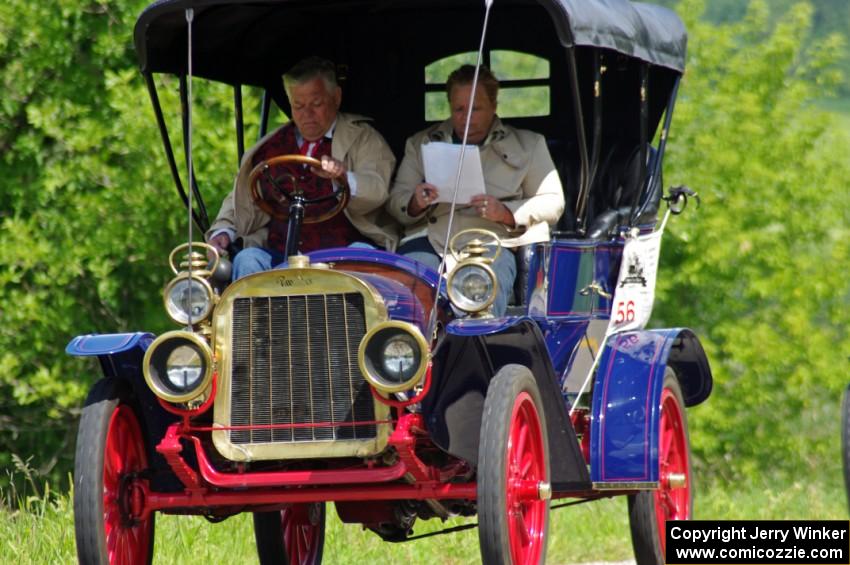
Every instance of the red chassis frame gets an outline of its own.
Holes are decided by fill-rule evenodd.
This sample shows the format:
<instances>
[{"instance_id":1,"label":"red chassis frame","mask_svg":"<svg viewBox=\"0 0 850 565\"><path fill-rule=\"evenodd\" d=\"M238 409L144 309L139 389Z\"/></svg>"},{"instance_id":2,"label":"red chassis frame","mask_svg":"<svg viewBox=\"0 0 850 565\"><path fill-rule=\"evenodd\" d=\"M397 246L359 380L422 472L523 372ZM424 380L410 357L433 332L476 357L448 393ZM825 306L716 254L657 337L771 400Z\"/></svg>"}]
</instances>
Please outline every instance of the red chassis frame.
<instances>
[{"instance_id":1,"label":"red chassis frame","mask_svg":"<svg viewBox=\"0 0 850 565\"><path fill-rule=\"evenodd\" d=\"M399 415L393 432L388 439L388 445L394 447L399 456L398 461L390 465L351 469L271 471L240 473L221 472L214 467L195 432L208 430L191 426L188 413L182 412L182 420L170 425L156 449L165 459L184 487L183 492L165 493L150 491L148 479L141 476L129 476L120 498L131 520L145 520L155 511L171 511L182 514L208 514L224 516L245 511L265 511L283 509L292 504L334 501L344 502L355 501L449 499L475 500L477 496L477 482L450 483L458 468L443 469L426 464L416 455L415 448L429 439L420 414L406 413ZM552 498L576 498L593 499L628 493L616 491L597 492L552 492ZM537 481L522 481L514 491L520 500L538 500L540 493ZM195 471L182 456L184 438L195 448L199 472ZM404 476L413 481L407 483L396 482Z\"/></svg>"},{"instance_id":2,"label":"red chassis frame","mask_svg":"<svg viewBox=\"0 0 850 565\"><path fill-rule=\"evenodd\" d=\"M183 420L171 425L156 449L166 460L185 488L180 493L162 493L150 491L147 479L136 477L128 487L130 514L144 520L154 511L179 509L188 512L209 509L225 510L229 507L243 511L247 506L264 509L296 503L328 501L352 501L422 499L477 499L477 486L475 482L457 483L446 482L452 475L424 463L415 453L415 445L427 437L420 414L403 414L399 418L387 443L399 453L399 460L392 465L340 470L302 470L247 473L230 473L218 471L211 463L199 438L191 432L200 430L192 427L185 414ZM199 474L181 456L183 449L181 439L188 440L194 447L198 462ZM523 485L523 494L531 498L537 497L538 485ZM413 483L403 484L393 482L407 475L413 478Z\"/></svg>"},{"instance_id":3,"label":"red chassis frame","mask_svg":"<svg viewBox=\"0 0 850 565\"><path fill-rule=\"evenodd\" d=\"M157 448L184 486L183 492L165 493L151 491L147 479L135 476L125 486L125 499L130 515L142 520L147 519L151 512L177 510L188 515L216 510L223 513L283 508L290 504L331 501L349 501L459 499L476 500L477 482L448 483L455 475L452 471L428 465L416 455L416 444L428 439L420 413L404 413L399 415L387 445L394 447L399 457L398 461L388 466L371 466L353 469L271 471L240 473L221 472L215 468L206 453L200 438L194 432L210 430L192 426L188 413L171 408L170 412L181 415L183 419L169 426ZM529 484L517 485L519 497L524 500L538 500L539 492L537 481L522 481ZM194 446L199 472L195 471L183 458L183 438ZM596 498L600 493L590 492L552 493L553 498L577 497ZM413 481L405 484L395 482L406 476ZM204 411L205 406L193 414Z\"/></svg>"}]
</instances>

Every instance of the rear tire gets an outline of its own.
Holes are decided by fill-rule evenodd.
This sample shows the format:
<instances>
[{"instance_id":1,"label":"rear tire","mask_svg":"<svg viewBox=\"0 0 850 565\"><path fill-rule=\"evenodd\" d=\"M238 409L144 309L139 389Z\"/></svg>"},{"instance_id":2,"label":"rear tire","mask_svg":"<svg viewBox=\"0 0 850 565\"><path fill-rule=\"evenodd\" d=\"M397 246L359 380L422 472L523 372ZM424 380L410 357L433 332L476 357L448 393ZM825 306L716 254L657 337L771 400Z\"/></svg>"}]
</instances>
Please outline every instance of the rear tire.
<instances>
[{"instance_id":1,"label":"rear tire","mask_svg":"<svg viewBox=\"0 0 850 565\"><path fill-rule=\"evenodd\" d=\"M480 434L478 465L478 503L480 548L483 564L542 564L545 559L549 520L549 501L521 496L520 484L533 485L536 493L536 483L548 482L550 476L547 432L541 398L536 382L529 369L520 365L507 365L501 369L490 382L485 401Z\"/></svg>"},{"instance_id":2,"label":"rear tire","mask_svg":"<svg viewBox=\"0 0 850 565\"><path fill-rule=\"evenodd\" d=\"M143 433L134 409L121 399L117 381L113 379L104 379L93 385L83 410L78 432L75 459L74 482L74 508L76 543L79 562L83 564L129 564L152 563L155 516L152 512L146 520L132 519L127 509L131 507L133 475L143 472L148 466Z\"/></svg>"},{"instance_id":3,"label":"rear tire","mask_svg":"<svg viewBox=\"0 0 850 565\"><path fill-rule=\"evenodd\" d=\"M691 519L693 510L692 477L690 462L688 427L681 388L674 372L667 367L662 391L659 448L659 489L654 491L646 491L629 497L628 501L631 535L637 565L663 565L665 561L666 539L666 521ZM683 486L676 485L683 478ZM669 482L672 476L674 485Z\"/></svg>"},{"instance_id":4,"label":"rear tire","mask_svg":"<svg viewBox=\"0 0 850 565\"><path fill-rule=\"evenodd\" d=\"M319 565L322 560L325 535L325 503L314 503L312 504L294 504L280 511L254 513L254 526L258 555L261 565Z\"/></svg>"}]
</instances>

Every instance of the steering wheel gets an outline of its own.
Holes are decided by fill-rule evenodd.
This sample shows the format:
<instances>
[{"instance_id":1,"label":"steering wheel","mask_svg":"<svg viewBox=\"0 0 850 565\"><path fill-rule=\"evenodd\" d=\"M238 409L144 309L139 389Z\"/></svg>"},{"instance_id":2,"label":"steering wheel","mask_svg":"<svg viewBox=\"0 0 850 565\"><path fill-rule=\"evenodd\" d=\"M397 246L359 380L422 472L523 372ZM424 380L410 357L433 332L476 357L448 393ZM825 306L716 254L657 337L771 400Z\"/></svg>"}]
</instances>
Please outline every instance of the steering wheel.
<instances>
[{"instance_id":1,"label":"steering wheel","mask_svg":"<svg viewBox=\"0 0 850 565\"><path fill-rule=\"evenodd\" d=\"M271 176L271 167L278 164L291 163L302 164L321 169L321 161L315 158L294 154L287 154L274 157L260 162L251 170L248 180L252 198L259 208L271 216L279 220L288 220L290 211L290 203L299 199L306 209L302 223L307 224L323 222L332 218L341 212L346 206L350 197L350 192L348 186L338 182L336 190L326 196L310 199L304 198L304 193L298 186L298 182L294 174L286 173L283 178L288 180L289 191ZM338 203L329 210L312 215L307 214L308 207L335 199ZM260 185L260 179L265 179L270 186L264 189Z\"/></svg>"}]
</instances>

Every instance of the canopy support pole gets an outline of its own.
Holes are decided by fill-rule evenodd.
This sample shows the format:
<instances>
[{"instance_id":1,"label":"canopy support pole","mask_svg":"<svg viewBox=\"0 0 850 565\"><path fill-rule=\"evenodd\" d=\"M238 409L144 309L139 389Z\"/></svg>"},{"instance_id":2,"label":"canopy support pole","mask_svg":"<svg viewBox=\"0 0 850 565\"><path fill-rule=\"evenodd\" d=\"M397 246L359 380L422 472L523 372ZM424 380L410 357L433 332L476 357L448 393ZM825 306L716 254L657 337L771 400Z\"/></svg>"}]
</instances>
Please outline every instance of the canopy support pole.
<instances>
[{"instance_id":1,"label":"canopy support pole","mask_svg":"<svg viewBox=\"0 0 850 565\"><path fill-rule=\"evenodd\" d=\"M268 124L270 112L271 99L272 98L267 88L263 93L260 120L260 126L258 138L259 139L263 138L266 134L268 130Z\"/></svg>"},{"instance_id":2,"label":"canopy support pole","mask_svg":"<svg viewBox=\"0 0 850 565\"><path fill-rule=\"evenodd\" d=\"M193 164L190 155L190 102L188 97L187 74L180 75L180 96L182 117L184 152L188 166L190 167L189 173L189 185L192 192L192 196L197 200L198 210L197 219L195 221L201 231L205 232L209 227L210 224L207 211L199 190ZM186 204L189 205L190 198Z\"/></svg>"},{"instance_id":3,"label":"canopy support pole","mask_svg":"<svg viewBox=\"0 0 850 565\"><path fill-rule=\"evenodd\" d=\"M669 131L681 78L681 76L677 76L671 90L666 110L657 153L652 169L649 173L646 186L646 191L651 191L654 184L659 179Z\"/></svg>"},{"instance_id":4,"label":"canopy support pole","mask_svg":"<svg viewBox=\"0 0 850 565\"><path fill-rule=\"evenodd\" d=\"M598 170L601 147L601 139L603 115L603 103L601 94L602 84L601 86L602 75L605 71L605 67L602 64L602 54L598 52L594 54L594 81L593 85L594 89L593 96L593 132L591 162L588 178L588 186L589 188L594 186Z\"/></svg>"},{"instance_id":5,"label":"canopy support pole","mask_svg":"<svg viewBox=\"0 0 850 565\"><path fill-rule=\"evenodd\" d=\"M244 154L245 149L244 144L244 130L243 107L241 84L237 84L233 86L234 96L234 106L237 149L237 167L241 166L242 157Z\"/></svg>"},{"instance_id":6,"label":"canopy support pole","mask_svg":"<svg viewBox=\"0 0 850 565\"><path fill-rule=\"evenodd\" d=\"M629 225L633 226L637 220L638 212L641 196L645 194L648 179L647 174L647 169L648 121L649 117L648 104L649 66L646 62L640 65L640 89L639 94L640 98L639 127L639 165L641 189L636 191L633 200L630 212Z\"/></svg>"},{"instance_id":7,"label":"canopy support pole","mask_svg":"<svg viewBox=\"0 0 850 565\"><path fill-rule=\"evenodd\" d=\"M583 117L577 71L577 65L575 57L575 47L567 49L567 56L570 84L572 93L574 114L576 123L580 161L580 170L579 193L577 200L576 211L577 230L580 235L585 235L587 226L586 210L589 191L589 164L586 132Z\"/></svg>"},{"instance_id":8,"label":"canopy support pole","mask_svg":"<svg viewBox=\"0 0 850 565\"><path fill-rule=\"evenodd\" d=\"M460 147L460 153L457 166L453 192L448 221L447 234L451 235L456 206L465 152L468 145L468 136L476 94L484 50L484 47L490 12L494 0L485 0L485 11L478 51L476 64L470 91L463 134ZM442 250L441 261L436 272L440 278L434 290L434 300L431 309L427 328L426 339L436 340L437 318L437 307L441 285L440 281L446 272L446 259L451 239L448 236Z\"/></svg>"},{"instance_id":9,"label":"canopy support pole","mask_svg":"<svg viewBox=\"0 0 850 565\"><path fill-rule=\"evenodd\" d=\"M189 199L181 180L176 161L174 152L164 117L153 77L150 72L144 72L143 75L153 107L158 127L162 140L171 174L179 195L183 201L185 206L189 207ZM197 214L195 210L192 211L194 221L199 227L203 225L202 220Z\"/></svg>"}]
</instances>

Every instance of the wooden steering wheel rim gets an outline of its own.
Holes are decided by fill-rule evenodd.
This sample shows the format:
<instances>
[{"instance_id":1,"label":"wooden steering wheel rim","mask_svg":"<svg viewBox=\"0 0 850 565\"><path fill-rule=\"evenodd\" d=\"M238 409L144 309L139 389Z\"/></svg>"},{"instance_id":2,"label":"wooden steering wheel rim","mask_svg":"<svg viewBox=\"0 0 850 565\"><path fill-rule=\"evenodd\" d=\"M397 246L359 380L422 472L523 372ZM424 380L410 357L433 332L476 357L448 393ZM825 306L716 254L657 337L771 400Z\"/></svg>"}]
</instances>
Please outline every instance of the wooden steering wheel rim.
<instances>
[{"instance_id":1,"label":"wooden steering wheel rim","mask_svg":"<svg viewBox=\"0 0 850 565\"><path fill-rule=\"evenodd\" d=\"M261 161L249 173L248 182L252 199L262 211L279 220L289 220L289 211L288 207L281 210L274 206L264 198L260 190L259 183L260 175L273 165L284 163L298 163L321 169L321 160L298 154L287 154L273 157L270 159ZM324 222L336 216L346 207L350 197L350 192L347 184L339 183L339 192L341 196L337 205L326 212L317 216L304 216L302 223L307 224ZM290 195L281 191L283 196L287 201L291 200ZM309 206L310 202L306 202L304 206Z\"/></svg>"}]
</instances>

